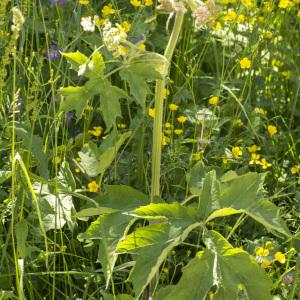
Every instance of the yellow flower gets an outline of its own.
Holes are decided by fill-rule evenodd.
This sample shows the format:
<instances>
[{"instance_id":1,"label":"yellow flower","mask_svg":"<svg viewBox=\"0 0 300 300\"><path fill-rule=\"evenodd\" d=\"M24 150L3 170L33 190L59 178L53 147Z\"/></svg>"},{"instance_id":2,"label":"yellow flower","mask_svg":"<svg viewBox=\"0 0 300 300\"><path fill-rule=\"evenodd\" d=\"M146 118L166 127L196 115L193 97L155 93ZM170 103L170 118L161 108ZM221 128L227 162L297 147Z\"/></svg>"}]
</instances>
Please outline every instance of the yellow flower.
<instances>
[{"instance_id":1,"label":"yellow flower","mask_svg":"<svg viewBox=\"0 0 300 300\"><path fill-rule=\"evenodd\" d=\"M251 162L250 160L249 164L261 164L261 163L259 159L260 159L260 155L256 153L252 153L251 156Z\"/></svg>"},{"instance_id":2,"label":"yellow flower","mask_svg":"<svg viewBox=\"0 0 300 300\"><path fill-rule=\"evenodd\" d=\"M179 116L177 119L179 123L183 124L187 121L187 117L185 116Z\"/></svg>"},{"instance_id":3,"label":"yellow flower","mask_svg":"<svg viewBox=\"0 0 300 300\"><path fill-rule=\"evenodd\" d=\"M93 109L94 108L90 105L86 105L85 108L86 111L92 111Z\"/></svg>"},{"instance_id":4,"label":"yellow flower","mask_svg":"<svg viewBox=\"0 0 300 300\"><path fill-rule=\"evenodd\" d=\"M170 129L166 129L164 132L165 134L170 135L172 134L172 130Z\"/></svg>"},{"instance_id":5,"label":"yellow flower","mask_svg":"<svg viewBox=\"0 0 300 300\"><path fill-rule=\"evenodd\" d=\"M149 6L153 5L153 0L145 0L145 6Z\"/></svg>"},{"instance_id":6,"label":"yellow flower","mask_svg":"<svg viewBox=\"0 0 300 300\"><path fill-rule=\"evenodd\" d=\"M79 0L79 3L82 5L88 5L89 4L89 0Z\"/></svg>"},{"instance_id":7,"label":"yellow flower","mask_svg":"<svg viewBox=\"0 0 300 300\"><path fill-rule=\"evenodd\" d=\"M143 43L141 43L138 47L139 50L142 51L146 51L146 45Z\"/></svg>"},{"instance_id":8,"label":"yellow flower","mask_svg":"<svg viewBox=\"0 0 300 300\"><path fill-rule=\"evenodd\" d=\"M164 146L168 144L169 138L164 135L162 137L162 141L161 142L162 146Z\"/></svg>"},{"instance_id":9,"label":"yellow flower","mask_svg":"<svg viewBox=\"0 0 300 300\"><path fill-rule=\"evenodd\" d=\"M170 94L170 90L166 88L164 90L164 94L163 99L167 99Z\"/></svg>"},{"instance_id":10,"label":"yellow flower","mask_svg":"<svg viewBox=\"0 0 300 300\"><path fill-rule=\"evenodd\" d=\"M261 147L258 146L254 144L255 145L252 145L248 147L247 148L249 152L250 153L254 153L261 150Z\"/></svg>"},{"instance_id":11,"label":"yellow flower","mask_svg":"<svg viewBox=\"0 0 300 300\"><path fill-rule=\"evenodd\" d=\"M226 21L232 21L236 19L237 18L237 14L233 11L229 11L226 15L223 16L223 20Z\"/></svg>"},{"instance_id":12,"label":"yellow flower","mask_svg":"<svg viewBox=\"0 0 300 300\"><path fill-rule=\"evenodd\" d=\"M149 108L148 113L149 116L153 118L155 117L155 108Z\"/></svg>"},{"instance_id":13,"label":"yellow flower","mask_svg":"<svg viewBox=\"0 0 300 300\"><path fill-rule=\"evenodd\" d=\"M169 108L171 111L175 111L178 110L179 106L173 103L171 103L170 105L169 103Z\"/></svg>"},{"instance_id":14,"label":"yellow flower","mask_svg":"<svg viewBox=\"0 0 300 300\"><path fill-rule=\"evenodd\" d=\"M234 147L233 146L231 151L234 158L240 158L238 157L242 156L243 153L241 148L237 146Z\"/></svg>"},{"instance_id":15,"label":"yellow flower","mask_svg":"<svg viewBox=\"0 0 300 300\"><path fill-rule=\"evenodd\" d=\"M183 130L181 129L175 129L174 132L176 135L181 135L183 132Z\"/></svg>"},{"instance_id":16,"label":"yellow flower","mask_svg":"<svg viewBox=\"0 0 300 300\"><path fill-rule=\"evenodd\" d=\"M281 262L279 263L284 264L286 262L286 258L285 255L281 252L276 252L274 256L276 261Z\"/></svg>"},{"instance_id":17,"label":"yellow flower","mask_svg":"<svg viewBox=\"0 0 300 300\"><path fill-rule=\"evenodd\" d=\"M221 29L222 28L222 24L219 22L215 22L214 27L213 25L213 30L215 30L216 31Z\"/></svg>"},{"instance_id":18,"label":"yellow flower","mask_svg":"<svg viewBox=\"0 0 300 300\"><path fill-rule=\"evenodd\" d=\"M57 156L55 156L52 161L54 165L55 163L56 165L61 163L61 157Z\"/></svg>"},{"instance_id":19,"label":"yellow flower","mask_svg":"<svg viewBox=\"0 0 300 300\"><path fill-rule=\"evenodd\" d=\"M265 158L264 158L262 159L261 159L260 164L264 170L265 169L266 169L272 166L272 163L267 162Z\"/></svg>"},{"instance_id":20,"label":"yellow flower","mask_svg":"<svg viewBox=\"0 0 300 300\"><path fill-rule=\"evenodd\" d=\"M216 96L212 96L214 97L211 97L208 101L210 105L217 105L218 103L219 98Z\"/></svg>"},{"instance_id":21,"label":"yellow flower","mask_svg":"<svg viewBox=\"0 0 300 300\"><path fill-rule=\"evenodd\" d=\"M255 1L249 0L241 0L242 4L247 8L250 9L256 6L256 5Z\"/></svg>"},{"instance_id":22,"label":"yellow flower","mask_svg":"<svg viewBox=\"0 0 300 300\"><path fill-rule=\"evenodd\" d=\"M274 249L273 243L271 241L267 241L265 244L266 248L271 251L272 250Z\"/></svg>"},{"instance_id":23,"label":"yellow flower","mask_svg":"<svg viewBox=\"0 0 300 300\"><path fill-rule=\"evenodd\" d=\"M300 170L299 166L294 165L296 166L292 166L290 170L292 174L295 174L299 173Z\"/></svg>"},{"instance_id":24,"label":"yellow flower","mask_svg":"<svg viewBox=\"0 0 300 300\"><path fill-rule=\"evenodd\" d=\"M173 127L171 123L167 122L166 122L164 126L166 126L164 127L168 129Z\"/></svg>"},{"instance_id":25,"label":"yellow flower","mask_svg":"<svg viewBox=\"0 0 300 300\"><path fill-rule=\"evenodd\" d=\"M251 68L251 60L250 60L246 57L245 57L241 60L240 61L240 67L243 69L247 69Z\"/></svg>"},{"instance_id":26,"label":"yellow flower","mask_svg":"<svg viewBox=\"0 0 300 300\"><path fill-rule=\"evenodd\" d=\"M132 6L137 7L141 7L142 5L141 1L137 0L131 0L130 2Z\"/></svg>"},{"instance_id":27,"label":"yellow flower","mask_svg":"<svg viewBox=\"0 0 300 300\"><path fill-rule=\"evenodd\" d=\"M264 256L268 256L269 254L269 250L265 248L261 247L258 247L260 248L257 248L255 252L256 256L262 257Z\"/></svg>"},{"instance_id":28,"label":"yellow flower","mask_svg":"<svg viewBox=\"0 0 300 300\"><path fill-rule=\"evenodd\" d=\"M201 159L201 153L200 152L196 152L195 154L194 152L193 159L193 160L198 161Z\"/></svg>"},{"instance_id":29,"label":"yellow flower","mask_svg":"<svg viewBox=\"0 0 300 300\"><path fill-rule=\"evenodd\" d=\"M76 167L75 170L76 173L80 173L80 168L78 167Z\"/></svg>"},{"instance_id":30,"label":"yellow flower","mask_svg":"<svg viewBox=\"0 0 300 300\"><path fill-rule=\"evenodd\" d=\"M291 77L292 73L292 72L288 70L289 71L285 71L281 72L282 76L283 76L287 79L289 79Z\"/></svg>"},{"instance_id":31,"label":"yellow flower","mask_svg":"<svg viewBox=\"0 0 300 300\"><path fill-rule=\"evenodd\" d=\"M126 33L130 31L131 27L131 25L128 21L124 21L122 24L122 26L124 30L125 33L126 31Z\"/></svg>"},{"instance_id":32,"label":"yellow flower","mask_svg":"<svg viewBox=\"0 0 300 300\"><path fill-rule=\"evenodd\" d=\"M118 53L123 56L124 56L129 52L129 48L125 46L121 45L118 47Z\"/></svg>"},{"instance_id":33,"label":"yellow flower","mask_svg":"<svg viewBox=\"0 0 300 300\"><path fill-rule=\"evenodd\" d=\"M241 127L244 125L243 121L239 118L237 119L235 119L234 122L234 126Z\"/></svg>"},{"instance_id":34,"label":"yellow flower","mask_svg":"<svg viewBox=\"0 0 300 300\"><path fill-rule=\"evenodd\" d=\"M99 185L94 181L93 181L89 183L88 186L88 191L91 192L98 192L99 190Z\"/></svg>"},{"instance_id":35,"label":"yellow flower","mask_svg":"<svg viewBox=\"0 0 300 300\"><path fill-rule=\"evenodd\" d=\"M106 20L107 19L96 17L98 18L93 19L95 20L95 24L100 27L101 26L103 26L105 24Z\"/></svg>"},{"instance_id":36,"label":"yellow flower","mask_svg":"<svg viewBox=\"0 0 300 300\"><path fill-rule=\"evenodd\" d=\"M293 5L292 1L288 0L280 0L278 6L280 8L285 9Z\"/></svg>"},{"instance_id":37,"label":"yellow flower","mask_svg":"<svg viewBox=\"0 0 300 300\"><path fill-rule=\"evenodd\" d=\"M103 128L100 126L94 126L92 130L88 130L88 133L96 137L98 137L102 134Z\"/></svg>"},{"instance_id":38,"label":"yellow flower","mask_svg":"<svg viewBox=\"0 0 300 300\"><path fill-rule=\"evenodd\" d=\"M262 259L261 263L261 267L264 269L268 268L271 264L271 262L266 259Z\"/></svg>"},{"instance_id":39,"label":"yellow flower","mask_svg":"<svg viewBox=\"0 0 300 300\"><path fill-rule=\"evenodd\" d=\"M277 132L277 127L273 125L268 125L267 129L269 134L271 135L269 136L272 136L276 134Z\"/></svg>"},{"instance_id":40,"label":"yellow flower","mask_svg":"<svg viewBox=\"0 0 300 300\"><path fill-rule=\"evenodd\" d=\"M106 5L102 8L102 14L105 16L107 16L115 13L115 10L112 8Z\"/></svg>"},{"instance_id":41,"label":"yellow flower","mask_svg":"<svg viewBox=\"0 0 300 300\"><path fill-rule=\"evenodd\" d=\"M267 111L262 108L256 108L255 111L256 112L262 115L266 116L267 115Z\"/></svg>"},{"instance_id":42,"label":"yellow flower","mask_svg":"<svg viewBox=\"0 0 300 300\"><path fill-rule=\"evenodd\" d=\"M236 19L237 23L243 23L247 20L246 19L245 15L241 14L237 16L237 21Z\"/></svg>"}]
</instances>

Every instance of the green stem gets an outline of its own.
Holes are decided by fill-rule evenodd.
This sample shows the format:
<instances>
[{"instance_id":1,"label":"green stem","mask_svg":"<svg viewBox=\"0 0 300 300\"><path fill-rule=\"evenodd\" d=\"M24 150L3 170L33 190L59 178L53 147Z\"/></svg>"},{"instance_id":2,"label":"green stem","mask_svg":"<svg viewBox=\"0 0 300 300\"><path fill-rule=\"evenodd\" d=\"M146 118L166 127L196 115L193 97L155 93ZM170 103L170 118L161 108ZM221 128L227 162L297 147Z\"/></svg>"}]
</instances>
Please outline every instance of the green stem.
<instances>
[{"instance_id":1,"label":"green stem","mask_svg":"<svg viewBox=\"0 0 300 300\"><path fill-rule=\"evenodd\" d=\"M151 202L155 196L160 196L160 181L161 163L162 141L162 133L163 111L163 103L165 83L165 78L157 80L156 84L155 99L155 112L153 134L152 159L152 173L151 196ZM177 12L173 29L167 46L164 54L170 66L171 60L177 43L182 26L184 18L184 12Z\"/></svg>"}]
</instances>

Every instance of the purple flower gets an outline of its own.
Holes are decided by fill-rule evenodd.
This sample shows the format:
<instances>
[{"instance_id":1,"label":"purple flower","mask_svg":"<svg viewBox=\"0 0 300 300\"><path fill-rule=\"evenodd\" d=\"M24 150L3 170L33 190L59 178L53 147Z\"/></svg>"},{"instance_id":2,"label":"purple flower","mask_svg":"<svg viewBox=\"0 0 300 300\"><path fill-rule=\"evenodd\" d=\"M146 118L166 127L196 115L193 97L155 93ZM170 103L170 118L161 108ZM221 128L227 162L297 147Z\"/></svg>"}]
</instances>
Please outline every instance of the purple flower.
<instances>
[{"instance_id":1,"label":"purple flower","mask_svg":"<svg viewBox=\"0 0 300 300\"><path fill-rule=\"evenodd\" d=\"M57 49L57 46L54 44L53 43L50 47L50 50L46 52L46 56L49 57L50 61L54 61L56 59L60 58L61 54L59 53L62 52L62 48Z\"/></svg>"},{"instance_id":2,"label":"purple flower","mask_svg":"<svg viewBox=\"0 0 300 300\"><path fill-rule=\"evenodd\" d=\"M288 285L292 283L293 281L293 275L290 273L289 273L285 275L282 280L284 284Z\"/></svg>"},{"instance_id":3,"label":"purple flower","mask_svg":"<svg viewBox=\"0 0 300 300\"><path fill-rule=\"evenodd\" d=\"M75 117L75 114L71 111L69 111L68 113L67 111L66 118L66 123L69 127L72 123L72 121Z\"/></svg>"},{"instance_id":4,"label":"purple flower","mask_svg":"<svg viewBox=\"0 0 300 300\"><path fill-rule=\"evenodd\" d=\"M53 6L57 5L58 4L63 5L61 6L65 5L65 0L49 0L50 5Z\"/></svg>"}]
</instances>

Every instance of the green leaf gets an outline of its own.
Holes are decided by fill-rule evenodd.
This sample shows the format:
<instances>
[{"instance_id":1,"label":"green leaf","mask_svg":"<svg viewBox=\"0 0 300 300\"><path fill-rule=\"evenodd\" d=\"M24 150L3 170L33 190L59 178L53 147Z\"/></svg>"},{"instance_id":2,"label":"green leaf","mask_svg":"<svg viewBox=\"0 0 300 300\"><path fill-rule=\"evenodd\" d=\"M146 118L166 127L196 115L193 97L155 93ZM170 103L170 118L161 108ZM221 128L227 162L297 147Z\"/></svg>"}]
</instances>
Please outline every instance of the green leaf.
<instances>
[{"instance_id":1,"label":"green leaf","mask_svg":"<svg viewBox=\"0 0 300 300\"><path fill-rule=\"evenodd\" d=\"M109 214L115 212L116 210L110 208L102 207L92 207L84 209L83 209L76 213L76 217L79 218L84 218L94 216L98 216L104 214Z\"/></svg>"},{"instance_id":2,"label":"green leaf","mask_svg":"<svg viewBox=\"0 0 300 300\"><path fill-rule=\"evenodd\" d=\"M25 259L26 255L26 242L28 234L28 224L26 220L24 219L23 219L15 225L15 233L16 237L17 245L18 256L24 259Z\"/></svg>"},{"instance_id":3,"label":"green leaf","mask_svg":"<svg viewBox=\"0 0 300 300\"><path fill-rule=\"evenodd\" d=\"M226 239L216 232L210 232L205 242L207 246L206 250L197 253L196 257L189 262L187 266L183 268L183 274L178 284L174 287L170 293L159 300L184 300L188 299L199 300L205 300L210 291L213 295L209 296L214 300L237 299L243 292L249 300L271 300L272 298L270 291L272 287L272 283L263 269L260 268L254 258L240 248L234 248L228 243ZM213 294L213 288L217 290Z\"/></svg>"},{"instance_id":4,"label":"green leaf","mask_svg":"<svg viewBox=\"0 0 300 300\"><path fill-rule=\"evenodd\" d=\"M62 52L62 56L66 57L66 58L71 64L72 69L73 69L78 72L79 71L79 67L84 64L89 62L89 58L79 51L75 51L77 52L70 53L66 53Z\"/></svg>"},{"instance_id":5,"label":"green leaf","mask_svg":"<svg viewBox=\"0 0 300 300\"><path fill-rule=\"evenodd\" d=\"M43 151L44 147L43 143L43 139L40 136L32 134L33 133L28 131L24 128L20 127L16 127L15 130L17 137L18 137L22 140L24 147L27 151L31 152L38 162L37 167L39 172L41 176L47 179L49 178L48 161L48 159L46 155ZM21 124L18 125L22 126Z\"/></svg>"},{"instance_id":6,"label":"green leaf","mask_svg":"<svg viewBox=\"0 0 300 300\"><path fill-rule=\"evenodd\" d=\"M110 166L115 159L120 148L124 143L131 135L131 132L125 132L127 133L119 134L117 137L114 145L107 147L101 154L101 146L99 149L94 143L90 143L86 146L78 154L81 160L80 165L87 174L91 177L95 177L100 174L103 174Z\"/></svg>"},{"instance_id":7,"label":"green leaf","mask_svg":"<svg viewBox=\"0 0 300 300\"><path fill-rule=\"evenodd\" d=\"M131 280L133 284L135 293L137 299L141 295L143 291L150 282L171 250L185 240L190 231L202 225L195 220L196 213L195 209L194 211L174 203L175 204L154 204L136 210L132 213L145 216L163 216L168 217L170 223L163 223L150 225L146 227L136 229L134 232L127 236L124 240L120 242L117 248L119 252L127 252L133 254L135 257L136 263L130 274L129 280Z\"/></svg>"},{"instance_id":8,"label":"green leaf","mask_svg":"<svg viewBox=\"0 0 300 300\"><path fill-rule=\"evenodd\" d=\"M105 185L105 193L102 195L98 195L94 200L102 207L107 207L125 212L133 210L140 206L146 205L150 203L150 200L148 196L140 192L129 186L123 185Z\"/></svg>"},{"instance_id":9,"label":"green leaf","mask_svg":"<svg viewBox=\"0 0 300 300\"><path fill-rule=\"evenodd\" d=\"M71 170L70 171L69 163L65 161L64 160L62 164L61 164L58 176L58 180L61 185L67 189L74 191L76 188L76 183Z\"/></svg>"},{"instance_id":10,"label":"green leaf","mask_svg":"<svg viewBox=\"0 0 300 300\"><path fill-rule=\"evenodd\" d=\"M103 293L104 300L135 300L135 298L129 295L125 294L120 294L115 296L110 294Z\"/></svg>"}]
</instances>

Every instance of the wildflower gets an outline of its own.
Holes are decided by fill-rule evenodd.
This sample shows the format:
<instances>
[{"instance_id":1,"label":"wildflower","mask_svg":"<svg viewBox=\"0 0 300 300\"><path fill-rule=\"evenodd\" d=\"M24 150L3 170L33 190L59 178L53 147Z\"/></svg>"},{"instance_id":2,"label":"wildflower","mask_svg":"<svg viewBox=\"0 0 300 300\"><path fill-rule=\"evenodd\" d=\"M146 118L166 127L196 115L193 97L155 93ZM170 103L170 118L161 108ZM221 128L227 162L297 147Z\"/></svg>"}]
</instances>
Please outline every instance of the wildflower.
<instances>
[{"instance_id":1,"label":"wildflower","mask_svg":"<svg viewBox=\"0 0 300 300\"><path fill-rule=\"evenodd\" d=\"M281 72L282 76L286 78L287 79L289 79L291 77L292 73L292 72L288 70L289 71L285 71Z\"/></svg>"},{"instance_id":2,"label":"wildflower","mask_svg":"<svg viewBox=\"0 0 300 300\"><path fill-rule=\"evenodd\" d=\"M169 103L169 108L171 111L175 111L178 110L179 106L173 103L171 103L170 105Z\"/></svg>"},{"instance_id":3,"label":"wildflower","mask_svg":"<svg viewBox=\"0 0 300 300\"><path fill-rule=\"evenodd\" d=\"M204 5L201 5L196 9L193 11L193 17L195 18L195 22L196 28L199 28L206 24L211 19L212 15L212 14L207 5L203 4Z\"/></svg>"},{"instance_id":4,"label":"wildflower","mask_svg":"<svg viewBox=\"0 0 300 300\"><path fill-rule=\"evenodd\" d=\"M56 165L61 163L62 159L61 161L61 157L57 156L56 156L52 159L52 163Z\"/></svg>"},{"instance_id":5,"label":"wildflower","mask_svg":"<svg viewBox=\"0 0 300 300\"><path fill-rule=\"evenodd\" d=\"M285 255L281 252L276 252L274 256L276 261L281 262L279 263L284 264L286 262L286 258Z\"/></svg>"},{"instance_id":6,"label":"wildflower","mask_svg":"<svg viewBox=\"0 0 300 300\"><path fill-rule=\"evenodd\" d=\"M103 128L101 126L100 126L93 127L93 130L88 130L88 133L96 137L98 137L102 134Z\"/></svg>"},{"instance_id":7,"label":"wildflower","mask_svg":"<svg viewBox=\"0 0 300 300\"><path fill-rule=\"evenodd\" d=\"M278 6L279 8L284 9L285 9L293 5L292 1L288 0L280 0Z\"/></svg>"},{"instance_id":8,"label":"wildflower","mask_svg":"<svg viewBox=\"0 0 300 300\"><path fill-rule=\"evenodd\" d=\"M242 127L244 125L243 121L239 118L237 119L235 119L234 122L234 126L238 127Z\"/></svg>"},{"instance_id":9,"label":"wildflower","mask_svg":"<svg viewBox=\"0 0 300 300\"><path fill-rule=\"evenodd\" d=\"M300 169L299 166L295 166L297 165L293 166L292 166L290 170L290 171L292 174L296 174L299 173Z\"/></svg>"},{"instance_id":10,"label":"wildflower","mask_svg":"<svg viewBox=\"0 0 300 300\"><path fill-rule=\"evenodd\" d=\"M54 61L56 59L60 58L61 54L59 53L62 52L62 48L57 49L57 46L55 44L51 44L53 45L50 45L50 50L46 52L46 56L48 57L50 61Z\"/></svg>"},{"instance_id":11,"label":"wildflower","mask_svg":"<svg viewBox=\"0 0 300 300\"><path fill-rule=\"evenodd\" d=\"M164 94L163 99L167 99L170 94L170 90L166 88L164 90Z\"/></svg>"},{"instance_id":12,"label":"wildflower","mask_svg":"<svg viewBox=\"0 0 300 300\"><path fill-rule=\"evenodd\" d=\"M91 192L98 192L99 190L99 185L94 181L93 181L89 183L88 186L88 191Z\"/></svg>"},{"instance_id":13,"label":"wildflower","mask_svg":"<svg viewBox=\"0 0 300 300\"><path fill-rule=\"evenodd\" d=\"M57 5L58 4L63 5L61 6L65 5L65 0L50 0L50 5L53 6Z\"/></svg>"},{"instance_id":14,"label":"wildflower","mask_svg":"<svg viewBox=\"0 0 300 300\"><path fill-rule=\"evenodd\" d=\"M241 148L237 146L234 147L233 146L231 151L234 158L240 158L238 157L242 156L243 153Z\"/></svg>"},{"instance_id":15,"label":"wildflower","mask_svg":"<svg viewBox=\"0 0 300 300\"><path fill-rule=\"evenodd\" d=\"M173 127L171 123L167 122L164 124L164 127L168 129Z\"/></svg>"},{"instance_id":16,"label":"wildflower","mask_svg":"<svg viewBox=\"0 0 300 300\"><path fill-rule=\"evenodd\" d=\"M174 132L176 135L181 135L183 132L183 130L181 129L175 129Z\"/></svg>"},{"instance_id":17,"label":"wildflower","mask_svg":"<svg viewBox=\"0 0 300 300\"><path fill-rule=\"evenodd\" d=\"M183 124L187 121L187 117L185 116L179 116L177 119L179 123Z\"/></svg>"},{"instance_id":18,"label":"wildflower","mask_svg":"<svg viewBox=\"0 0 300 300\"><path fill-rule=\"evenodd\" d=\"M240 61L240 67L243 69L247 69L251 68L251 61L246 57L245 57L241 60Z\"/></svg>"},{"instance_id":19,"label":"wildflower","mask_svg":"<svg viewBox=\"0 0 300 300\"><path fill-rule=\"evenodd\" d=\"M287 274L283 277L282 282L287 285L291 284L293 282L294 278L293 279L293 274L289 273Z\"/></svg>"},{"instance_id":20,"label":"wildflower","mask_svg":"<svg viewBox=\"0 0 300 300\"><path fill-rule=\"evenodd\" d=\"M255 1L251 0L241 0L242 4L248 9L250 9L256 6Z\"/></svg>"},{"instance_id":21,"label":"wildflower","mask_svg":"<svg viewBox=\"0 0 300 300\"><path fill-rule=\"evenodd\" d=\"M132 6L137 7L141 7L142 5L141 1L137 0L131 0L130 3Z\"/></svg>"},{"instance_id":22,"label":"wildflower","mask_svg":"<svg viewBox=\"0 0 300 300\"><path fill-rule=\"evenodd\" d=\"M266 169L272 166L272 163L267 162L265 158L263 158L260 160L260 164L264 170L265 169Z\"/></svg>"},{"instance_id":23,"label":"wildflower","mask_svg":"<svg viewBox=\"0 0 300 300\"><path fill-rule=\"evenodd\" d=\"M166 129L164 132L165 134L170 135L172 134L172 130L170 129Z\"/></svg>"},{"instance_id":24,"label":"wildflower","mask_svg":"<svg viewBox=\"0 0 300 300\"><path fill-rule=\"evenodd\" d=\"M247 20L246 19L245 15L241 14L237 16L236 22L239 24L243 23Z\"/></svg>"},{"instance_id":25,"label":"wildflower","mask_svg":"<svg viewBox=\"0 0 300 300\"><path fill-rule=\"evenodd\" d=\"M255 112L265 116L267 115L267 111L262 108L255 108Z\"/></svg>"},{"instance_id":26,"label":"wildflower","mask_svg":"<svg viewBox=\"0 0 300 300\"><path fill-rule=\"evenodd\" d=\"M273 125L268 125L267 129L269 134L271 135L269 136L272 136L276 134L277 132L277 127Z\"/></svg>"},{"instance_id":27,"label":"wildflower","mask_svg":"<svg viewBox=\"0 0 300 300\"><path fill-rule=\"evenodd\" d=\"M95 30L95 23L91 16L87 17L83 17L82 16L81 21L80 23L83 29L83 31L92 32L96 31Z\"/></svg>"},{"instance_id":28,"label":"wildflower","mask_svg":"<svg viewBox=\"0 0 300 300\"><path fill-rule=\"evenodd\" d=\"M87 111L92 111L93 110L93 106L90 105L86 105L84 109Z\"/></svg>"},{"instance_id":29,"label":"wildflower","mask_svg":"<svg viewBox=\"0 0 300 300\"><path fill-rule=\"evenodd\" d=\"M75 170L76 173L80 173L80 168L78 167L76 167Z\"/></svg>"},{"instance_id":30,"label":"wildflower","mask_svg":"<svg viewBox=\"0 0 300 300\"><path fill-rule=\"evenodd\" d=\"M88 5L89 4L89 0L79 0L79 3L82 5Z\"/></svg>"},{"instance_id":31,"label":"wildflower","mask_svg":"<svg viewBox=\"0 0 300 300\"><path fill-rule=\"evenodd\" d=\"M260 155L256 153L252 153L251 156L251 161L248 163L252 165L253 164L260 164L260 160L258 159L260 159Z\"/></svg>"},{"instance_id":32,"label":"wildflower","mask_svg":"<svg viewBox=\"0 0 300 300\"><path fill-rule=\"evenodd\" d=\"M149 6L153 5L153 0L145 0L145 6Z\"/></svg>"},{"instance_id":33,"label":"wildflower","mask_svg":"<svg viewBox=\"0 0 300 300\"><path fill-rule=\"evenodd\" d=\"M73 112L72 111L68 111L70 112L67 112L66 117L66 123L69 127L72 123L72 119L73 120L75 116Z\"/></svg>"},{"instance_id":34,"label":"wildflower","mask_svg":"<svg viewBox=\"0 0 300 300\"><path fill-rule=\"evenodd\" d=\"M223 16L223 20L226 21L232 21L236 19L237 18L237 14L233 11L229 11L226 15Z\"/></svg>"},{"instance_id":35,"label":"wildflower","mask_svg":"<svg viewBox=\"0 0 300 300\"><path fill-rule=\"evenodd\" d=\"M124 30L126 33L130 31L131 27L131 25L128 21L124 21L122 24L122 26Z\"/></svg>"},{"instance_id":36,"label":"wildflower","mask_svg":"<svg viewBox=\"0 0 300 300\"><path fill-rule=\"evenodd\" d=\"M254 153L261 150L261 147L258 146L254 144L255 145L252 145L248 147L247 148L249 153Z\"/></svg>"},{"instance_id":37,"label":"wildflower","mask_svg":"<svg viewBox=\"0 0 300 300\"><path fill-rule=\"evenodd\" d=\"M153 118L155 117L155 108L149 108L148 111L148 115Z\"/></svg>"},{"instance_id":38,"label":"wildflower","mask_svg":"<svg viewBox=\"0 0 300 300\"><path fill-rule=\"evenodd\" d=\"M208 103L211 105L217 105L218 103L219 98L216 96L214 96L212 97L208 100Z\"/></svg>"},{"instance_id":39,"label":"wildflower","mask_svg":"<svg viewBox=\"0 0 300 300\"><path fill-rule=\"evenodd\" d=\"M261 264L261 268L265 269L269 267L271 264L271 262L266 259L262 259Z\"/></svg>"},{"instance_id":40,"label":"wildflower","mask_svg":"<svg viewBox=\"0 0 300 300\"><path fill-rule=\"evenodd\" d=\"M269 250L265 248L261 247L260 247L256 249L255 254L255 255L261 257L270 255L269 254Z\"/></svg>"},{"instance_id":41,"label":"wildflower","mask_svg":"<svg viewBox=\"0 0 300 300\"><path fill-rule=\"evenodd\" d=\"M102 8L102 14L105 16L107 16L115 13L116 12L115 9L112 8L106 5Z\"/></svg>"},{"instance_id":42,"label":"wildflower","mask_svg":"<svg viewBox=\"0 0 300 300\"><path fill-rule=\"evenodd\" d=\"M125 56L129 51L129 47L123 46L124 45L120 45L118 48L118 52L121 56Z\"/></svg>"},{"instance_id":43,"label":"wildflower","mask_svg":"<svg viewBox=\"0 0 300 300\"><path fill-rule=\"evenodd\" d=\"M164 135L162 137L162 141L161 142L162 146L166 146L168 144L169 138Z\"/></svg>"},{"instance_id":44,"label":"wildflower","mask_svg":"<svg viewBox=\"0 0 300 300\"><path fill-rule=\"evenodd\" d=\"M141 51L146 51L146 45L144 43L140 43L142 44L138 45L138 49Z\"/></svg>"}]
</instances>

